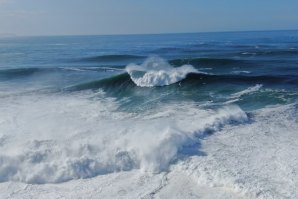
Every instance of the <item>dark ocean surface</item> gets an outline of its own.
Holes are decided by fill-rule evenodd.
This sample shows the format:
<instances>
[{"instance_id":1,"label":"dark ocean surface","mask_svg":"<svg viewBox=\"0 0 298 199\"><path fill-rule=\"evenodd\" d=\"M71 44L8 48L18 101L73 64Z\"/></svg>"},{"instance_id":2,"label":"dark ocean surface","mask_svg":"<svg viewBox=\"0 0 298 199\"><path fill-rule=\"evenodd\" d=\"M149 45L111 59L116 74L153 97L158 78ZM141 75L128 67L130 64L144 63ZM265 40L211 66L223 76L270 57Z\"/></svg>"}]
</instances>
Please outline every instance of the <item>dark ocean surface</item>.
<instances>
[{"instance_id":1,"label":"dark ocean surface","mask_svg":"<svg viewBox=\"0 0 298 199\"><path fill-rule=\"evenodd\" d=\"M253 109L269 105L291 103L297 100L298 78L298 31L275 31L270 32L204 33L180 34L145 35L101 36L64 36L42 37L20 37L0 39L0 83L1 98L10 93L27 92L73 92L90 89L95 90L101 89L110 96L118 99L129 98L123 105L134 109L145 104L150 106L159 103L169 103L173 101L192 101L198 103L208 103L212 105L219 105L228 101L231 97L237 99L235 103L246 109ZM186 72L185 77L173 82L170 86L159 87L155 81L148 89L134 84L125 70L126 66L131 63L141 64L149 57L153 57L151 61L163 66L162 59L167 62L173 67L178 67L184 65L192 65L199 73ZM148 95L159 99L152 102ZM239 96L233 94L244 91L248 91Z\"/></svg>"}]
</instances>

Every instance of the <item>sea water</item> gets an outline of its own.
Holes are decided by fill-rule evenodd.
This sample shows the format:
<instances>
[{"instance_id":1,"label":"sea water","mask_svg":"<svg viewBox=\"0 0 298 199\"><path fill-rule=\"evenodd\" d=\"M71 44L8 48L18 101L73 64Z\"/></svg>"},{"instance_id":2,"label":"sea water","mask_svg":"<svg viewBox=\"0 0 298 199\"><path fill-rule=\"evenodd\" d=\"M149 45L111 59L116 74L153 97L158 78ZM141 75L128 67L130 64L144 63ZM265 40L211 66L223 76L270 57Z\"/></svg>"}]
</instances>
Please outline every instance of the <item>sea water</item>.
<instances>
[{"instance_id":1,"label":"sea water","mask_svg":"<svg viewBox=\"0 0 298 199\"><path fill-rule=\"evenodd\" d=\"M147 35L25 37L0 38L0 184L0 188L7 197L15 191L5 187L6 184L35 184L35 197L41 185L67 182L125 173L146 173L153 179L163 173L170 175L180 172L195 179L199 186L220 187L246 197L275 198L298 198L298 103L298 31L273 31L264 32L204 33ZM142 190L138 196L146 194L146 190Z\"/></svg>"}]
</instances>

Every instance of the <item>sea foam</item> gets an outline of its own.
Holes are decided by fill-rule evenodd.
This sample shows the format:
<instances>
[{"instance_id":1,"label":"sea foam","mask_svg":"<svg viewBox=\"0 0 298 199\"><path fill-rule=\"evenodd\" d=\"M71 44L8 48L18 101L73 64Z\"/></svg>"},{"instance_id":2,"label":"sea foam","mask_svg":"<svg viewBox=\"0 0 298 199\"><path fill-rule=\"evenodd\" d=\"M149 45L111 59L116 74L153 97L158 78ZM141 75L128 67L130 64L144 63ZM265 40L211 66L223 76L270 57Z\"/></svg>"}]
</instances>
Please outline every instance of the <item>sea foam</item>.
<instances>
[{"instance_id":1,"label":"sea foam","mask_svg":"<svg viewBox=\"0 0 298 199\"><path fill-rule=\"evenodd\" d=\"M248 120L247 115L238 106L231 106L215 110L207 109L201 109L194 104L168 104L136 115L132 113L118 111L118 103L112 98L108 98L102 93L84 92L80 94L50 95L37 94L26 96L11 97L10 99L0 100L1 119L0 136L0 181L19 181L36 184L43 183L57 183L73 179L93 177L99 175L122 171L128 171L136 169L152 173L157 173L168 169L172 162L179 159L181 155L192 155L185 149L193 145L195 150L199 150L196 146L202 137L218 130L228 124L236 122L242 123Z\"/></svg>"}]
</instances>

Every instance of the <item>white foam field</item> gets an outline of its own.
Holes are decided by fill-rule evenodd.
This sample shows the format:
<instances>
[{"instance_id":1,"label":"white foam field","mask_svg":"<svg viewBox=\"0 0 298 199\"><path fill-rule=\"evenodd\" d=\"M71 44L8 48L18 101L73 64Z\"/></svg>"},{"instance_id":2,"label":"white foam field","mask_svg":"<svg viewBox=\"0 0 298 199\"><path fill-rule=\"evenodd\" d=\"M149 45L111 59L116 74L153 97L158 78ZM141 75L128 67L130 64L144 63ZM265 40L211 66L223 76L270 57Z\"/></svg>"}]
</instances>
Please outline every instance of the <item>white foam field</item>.
<instances>
[{"instance_id":1,"label":"white foam field","mask_svg":"<svg viewBox=\"0 0 298 199\"><path fill-rule=\"evenodd\" d=\"M0 181L19 181L31 183L55 183L80 178L86 178L118 171L138 169L155 173L166 170L171 162L177 159L179 152L186 145L192 144L197 141L197 137L208 131L216 131L232 121L243 122L247 121L247 116L239 107L233 106L216 110L202 110L193 105L169 105L151 112L137 115L117 111L118 104L112 99L104 98L103 93L82 93L74 95L40 95L22 96L0 99L0 110L1 114L0 123Z\"/></svg>"},{"instance_id":2,"label":"white foam field","mask_svg":"<svg viewBox=\"0 0 298 199\"><path fill-rule=\"evenodd\" d=\"M146 87L163 86L172 84L180 81L186 78L187 74L192 73L198 73L200 72L190 65L185 65L178 67L174 67L170 65L167 61L161 58L157 57L149 57L142 65L131 64L126 67L126 70L130 76L133 82L138 86L142 87Z\"/></svg>"},{"instance_id":3,"label":"white foam field","mask_svg":"<svg viewBox=\"0 0 298 199\"><path fill-rule=\"evenodd\" d=\"M202 156L192 156L188 162L179 162L174 169L179 171L184 170L188 176L196 178L199 184L206 184L212 187L221 187L243 195L248 198L298 198L298 192L297 188L298 184L297 176L298 168L298 162L297 153L298 147L297 143L298 137L298 114L296 105L287 105L277 107L265 108L255 112L254 122L247 124L235 126L228 126L205 141L202 147L208 155L204 157Z\"/></svg>"},{"instance_id":4,"label":"white foam field","mask_svg":"<svg viewBox=\"0 0 298 199\"><path fill-rule=\"evenodd\" d=\"M246 113L236 106L227 105L216 110L206 109L191 103L169 104L136 114L118 111L119 103L112 98L108 98L101 92L83 92L74 94L37 94L12 96L0 99L0 198L71 198L119 198L123 197L144 198L195 198L199 197L206 198L298 198L297 186L298 160L297 156L298 146L298 114L296 105L287 105L265 108L252 112L253 118L249 120Z\"/></svg>"}]
</instances>

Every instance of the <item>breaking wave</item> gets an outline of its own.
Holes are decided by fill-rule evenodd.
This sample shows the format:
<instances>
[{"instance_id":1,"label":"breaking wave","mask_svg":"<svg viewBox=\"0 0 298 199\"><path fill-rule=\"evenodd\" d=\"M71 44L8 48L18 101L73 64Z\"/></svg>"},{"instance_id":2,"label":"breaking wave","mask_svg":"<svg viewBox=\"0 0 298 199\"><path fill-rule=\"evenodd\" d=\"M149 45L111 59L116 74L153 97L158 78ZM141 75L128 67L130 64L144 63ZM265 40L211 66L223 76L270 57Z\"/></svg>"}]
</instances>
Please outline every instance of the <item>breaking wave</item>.
<instances>
[{"instance_id":1,"label":"breaking wave","mask_svg":"<svg viewBox=\"0 0 298 199\"><path fill-rule=\"evenodd\" d=\"M226 125L246 122L248 119L246 113L237 106L224 107L216 110L206 109L200 109L194 105L176 104L165 106L137 115L117 111L117 104L113 99L106 98L99 93L88 95L84 91L84 95L56 96L39 96L35 95L11 99L9 103L1 101L0 110L3 114L0 120L1 124L0 144L0 181L20 181L30 183L56 183L79 178L88 178L107 173L137 169L155 173L168 169L169 165L183 155L189 156L188 147L195 145L193 150L200 150L196 147L200 142L200 138L219 130ZM100 100L92 100L95 94ZM10 118L14 118L13 124Z\"/></svg>"},{"instance_id":2,"label":"breaking wave","mask_svg":"<svg viewBox=\"0 0 298 199\"><path fill-rule=\"evenodd\" d=\"M199 71L194 68L190 65L184 65L176 68L170 65L168 62L161 58L157 57L151 57L146 60L142 65L131 64L126 67L126 70L133 82L137 85L141 87L146 87L163 86L173 84L182 80L186 78L189 73L199 73Z\"/></svg>"}]
</instances>

